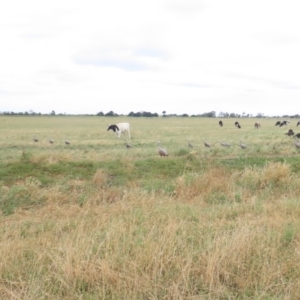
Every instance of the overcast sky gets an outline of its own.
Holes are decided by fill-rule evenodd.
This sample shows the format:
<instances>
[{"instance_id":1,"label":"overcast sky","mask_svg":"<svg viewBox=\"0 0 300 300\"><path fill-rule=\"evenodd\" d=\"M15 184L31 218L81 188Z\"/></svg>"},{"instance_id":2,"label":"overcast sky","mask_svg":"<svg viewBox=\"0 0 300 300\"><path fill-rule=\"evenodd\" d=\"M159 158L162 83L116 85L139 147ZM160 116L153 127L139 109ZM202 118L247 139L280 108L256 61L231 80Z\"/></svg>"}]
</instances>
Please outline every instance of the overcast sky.
<instances>
[{"instance_id":1,"label":"overcast sky","mask_svg":"<svg viewBox=\"0 0 300 300\"><path fill-rule=\"evenodd\" d=\"M31 110L48 114L54 109L56 113L95 114L101 111L105 113L111 110L119 114L141 111L194 114L215 111L272 115L300 114L300 32L299 1L253 0L249 1L231 0L153 0L149 1L137 0L82 1L56 0L47 1L33 0L10 0L2 3L0 13L0 111L24 112Z\"/></svg>"}]
</instances>

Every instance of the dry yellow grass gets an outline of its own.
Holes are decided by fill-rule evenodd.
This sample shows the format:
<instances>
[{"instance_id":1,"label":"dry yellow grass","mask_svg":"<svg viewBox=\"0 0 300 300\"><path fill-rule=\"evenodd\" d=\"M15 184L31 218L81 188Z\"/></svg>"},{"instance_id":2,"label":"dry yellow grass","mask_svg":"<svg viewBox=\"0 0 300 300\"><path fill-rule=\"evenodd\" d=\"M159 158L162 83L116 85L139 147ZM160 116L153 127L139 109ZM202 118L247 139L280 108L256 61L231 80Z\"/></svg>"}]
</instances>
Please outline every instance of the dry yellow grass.
<instances>
[{"instance_id":1,"label":"dry yellow grass","mask_svg":"<svg viewBox=\"0 0 300 300\"><path fill-rule=\"evenodd\" d=\"M153 197L144 198L131 193L126 199L126 203L119 201L112 206L102 205L92 205L81 209L76 205L63 206L51 204L37 213L19 212L4 223L6 233L2 236L1 261L1 297L8 299L64 299L79 298L79 295L92 295L96 299L120 298L124 299L147 298L159 299L163 298L174 299L199 297L207 298L242 297L248 293L248 297L260 297L264 294L273 297L296 299L299 294L299 271L293 267L299 263L299 240L295 237L296 231L290 238L288 223L292 220L291 216L275 214L276 226L270 225L264 214L255 214L249 209L250 215L235 221L222 216L211 221L197 204L190 207L179 204L170 199ZM194 214L187 213L190 208Z\"/></svg>"}]
</instances>

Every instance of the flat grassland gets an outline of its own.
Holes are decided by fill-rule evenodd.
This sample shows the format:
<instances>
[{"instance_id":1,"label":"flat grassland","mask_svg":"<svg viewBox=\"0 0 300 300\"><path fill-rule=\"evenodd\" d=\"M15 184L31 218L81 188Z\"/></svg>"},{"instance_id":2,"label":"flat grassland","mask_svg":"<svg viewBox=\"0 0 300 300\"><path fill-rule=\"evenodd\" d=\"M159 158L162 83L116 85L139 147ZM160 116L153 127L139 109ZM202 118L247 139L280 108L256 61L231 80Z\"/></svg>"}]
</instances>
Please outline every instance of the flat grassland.
<instances>
[{"instance_id":1,"label":"flat grassland","mask_svg":"<svg viewBox=\"0 0 300 300\"><path fill-rule=\"evenodd\" d=\"M224 127L219 127L217 118L163 118L49 117L10 117L0 116L0 299L227 299L300 299L300 151L294 145L295 139L284 134L291 128L297 133L296 121L292 119L290 127L275 127L275 119L239 119L242 129L234 127L235 119L223 119ZM126 136L118 139L115 133L106 131L107 125L119 122L131 122L131 148L125 148ZM168 150L169 157L158 157L157 140ZM222 147L219 142L228 142L232 147ZM253 128L256 121L261 122L262 128ZM248 148L242 149L240 143L246 144ZM212 147L205 147L204 142L210 143ZM188 139L194 147L188 148ZM66 138L71 145L64 144Z\"/></svg>"}]
</instances>

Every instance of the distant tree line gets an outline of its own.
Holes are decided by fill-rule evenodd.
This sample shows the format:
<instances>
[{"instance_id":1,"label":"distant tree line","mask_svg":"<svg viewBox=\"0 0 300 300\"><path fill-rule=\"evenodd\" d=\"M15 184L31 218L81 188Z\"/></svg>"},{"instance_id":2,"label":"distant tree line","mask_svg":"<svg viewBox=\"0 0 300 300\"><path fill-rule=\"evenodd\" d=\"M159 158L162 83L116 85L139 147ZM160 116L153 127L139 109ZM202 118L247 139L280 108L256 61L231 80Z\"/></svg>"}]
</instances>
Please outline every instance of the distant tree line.
<instances>
[{"instance_id":1,"label":"distant tree line","mask_svg":"<svg viewBox=\"0 0 300 300\"><path fill-rule=\"evenodd\" d=\"M135 117L159 117L160 115L156 112L154 113L145 111L135 112L131 111L128 115L118 114L113 111L110 111L104 114L102 111L95 114L77 114L55 113L54 109L51 112L47 113L34 112L33 110L29 110L24 112L0 111L0 115L13 116L89 116L114 117L122 116ZM163 117L187 117L220 118L265 118L270 116L266 116L262 113L257 113L256 115L250 114L243 112L242 114L225 112L221 112L217 115L215 111L212 111L199 114L195 114L189 115L185 113L181 114L168 114L164 110L161 115ZM292 115L272 116L274 118L296 118L300 119L300 115L298 114Z\"/></svg>"},{"instance_id":2,"label":"distant tree line","mask_svg":"<svg viewBox=\"0 0 300 300\"><path fill-rule=\"evenodd\" d=\"M129 113L128 116L133 117L157 117L159 116L158 113L154 113L143 111L141 112L135 112L137 113L131 112Z\"/></svg>"}]
</instances>

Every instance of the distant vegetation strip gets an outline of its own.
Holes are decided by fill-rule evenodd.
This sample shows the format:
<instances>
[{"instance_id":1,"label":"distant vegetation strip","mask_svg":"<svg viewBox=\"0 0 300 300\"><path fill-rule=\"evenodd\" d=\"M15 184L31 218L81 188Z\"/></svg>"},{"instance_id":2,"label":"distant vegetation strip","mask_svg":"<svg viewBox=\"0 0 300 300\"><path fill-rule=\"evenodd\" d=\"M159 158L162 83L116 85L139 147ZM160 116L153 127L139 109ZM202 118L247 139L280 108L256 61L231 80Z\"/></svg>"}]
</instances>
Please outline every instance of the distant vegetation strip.
<instances>
[{"instance_id":1,"label":"distant vegetation strip","mask_svg":"<svg viewBox=\"0 0 300 300\"><path fill-rule=\"evenodd\" d=\"M146 111L134 112L132 111L127 114L119 114L113 111L108 111L110 112L105 113L101 111L97 113L93 114L79 114L61 113L57 113L53 110L49 113L35 112L31 110L29 111L22 112L4 111L0 111L0 115L9 116L95 116L116 117L120 116L137 117L190 117L213 118L264 118L268 117L275 118L296 118L300 119L300 114L288 115L281 115L283 116L278 115L272 116L261 113L253 114L244 112L243 114L232 112L222 112L222 111L218 113L218 115L216 111L204 112L205 113L189 114L185 113L173 114L175 113L167 114L165 110L161 113L154 112L154 113Z\"/></svg>"}]
</instances>

